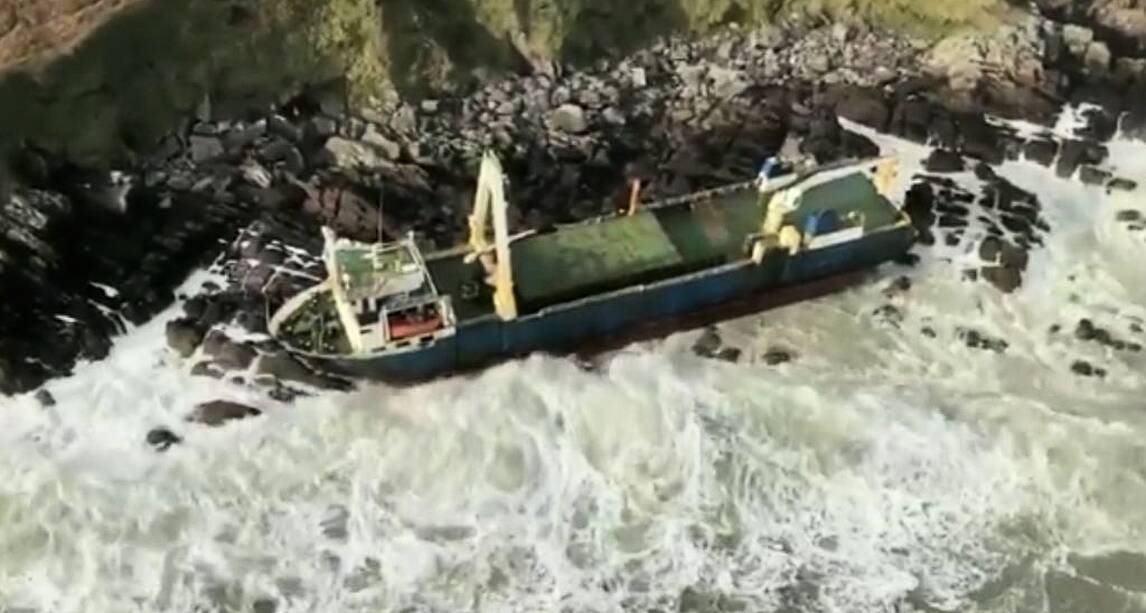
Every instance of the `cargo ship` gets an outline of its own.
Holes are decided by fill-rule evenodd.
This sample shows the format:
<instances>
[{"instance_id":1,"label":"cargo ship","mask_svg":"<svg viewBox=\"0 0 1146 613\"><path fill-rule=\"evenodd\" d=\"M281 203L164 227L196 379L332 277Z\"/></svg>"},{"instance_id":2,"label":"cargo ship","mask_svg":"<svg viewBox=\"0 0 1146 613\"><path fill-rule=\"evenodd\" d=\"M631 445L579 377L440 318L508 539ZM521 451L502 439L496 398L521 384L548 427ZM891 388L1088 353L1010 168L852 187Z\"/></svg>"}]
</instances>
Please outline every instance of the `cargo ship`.
<instances>
[{"instance_id":1,"label":"cargo ship","mask_svg":"<svg viewBox=\"0 0 1146 613\"><path fill-rule=\"evenodd\" d=\"M639 182L631 183L626 208L587 221L510 235L507 222L506 181L498 157L489 151L482 157L466 245L424 254L413 237L369 243L350 241L323 227L326 279L289 298L271 317L268 331L290 352L317 370L340 375L397 383L421 381L480 368L537 352L569 355L590 347L610 347L833 291L861 280L864 272L904 254L915 240L915 231L901 204L889 195L897 170L894 156L844 162L800 171L776 172L774 159L749 180L662 201L641 203Z\"/></svg>"}]
</instances>

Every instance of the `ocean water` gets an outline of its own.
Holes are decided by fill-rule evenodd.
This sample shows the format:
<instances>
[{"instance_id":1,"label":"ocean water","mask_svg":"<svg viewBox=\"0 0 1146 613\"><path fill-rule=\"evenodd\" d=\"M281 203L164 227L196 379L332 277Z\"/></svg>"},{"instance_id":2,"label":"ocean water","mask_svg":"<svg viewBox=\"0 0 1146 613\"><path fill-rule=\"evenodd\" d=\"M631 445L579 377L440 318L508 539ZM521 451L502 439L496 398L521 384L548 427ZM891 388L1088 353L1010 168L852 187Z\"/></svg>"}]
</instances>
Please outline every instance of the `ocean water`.
<instances>
[{"instance_id":1,"label":"ocean water","mask_svg":"<svg viewBox=\"0 0 1146 613\"><path fill-rule=\"evenodd\" d=\"M1007 163L999 173L1039 196L1052 231L1033 253L1023 288L1009 296L962 276L975 257L973 226L965 245L925 250L917 267L885 266L869 286L720 325L724 344L744 351L738 364L696 357L690 349L699 332L682 333L606 355L592 369L562 358L531 357L467 377L401 390L380 385L277 404L237 385L189 376L188 368L163 350L163 324L178 308L122 337L109 358L47 385L59 404L43 409L30 395L0 399L0 612L253 611L615 611L878 612L935 611L1146 611L1146 356L1075 340L1072 329L1085 316L1120 339L1146 344L1134 327L1146 321L1146 236L1115 220L1117 210L1146 210L1146 191L1111 196L1028 162ZM215 429L183 422L194 403L219 398L242 400L263 409L264 415ZM1120 174L1146 183L1146 145L1118 141L1110 147ZM927 149L856 127L903 157L899 189L904 190ZM166 425L186 440L163 454L146 446L146 432ZM960 329L1007 342L1004 353L967 347ZM1081 358L1108 371L1104 379L1078 377L1069 366ZM770 367L761 356L779 347L795 358ZM912 281L907 291L885 291L901 275ZM956 178L975 192L976 179L968 172ZM1067 134L1074 120L1068 111L1058 129Z\"/></svg>"}]
</instances>

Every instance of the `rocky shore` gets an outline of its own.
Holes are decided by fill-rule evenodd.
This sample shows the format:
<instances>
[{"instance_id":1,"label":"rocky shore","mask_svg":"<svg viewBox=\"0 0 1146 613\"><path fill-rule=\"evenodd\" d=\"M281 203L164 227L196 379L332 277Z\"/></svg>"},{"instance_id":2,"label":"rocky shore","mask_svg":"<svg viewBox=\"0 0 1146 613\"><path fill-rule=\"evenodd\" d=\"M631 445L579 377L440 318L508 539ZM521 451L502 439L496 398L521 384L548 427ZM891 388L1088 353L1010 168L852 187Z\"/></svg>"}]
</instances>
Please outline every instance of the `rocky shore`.
<instances>
[{"instance_id":1,"label":"rocky shore","mask_svg":"<svg viewBox=\"0 0 1146 613\"><path fill-rule=\"evenodd\" d=\"M878 152L872 141L841 126L840 118L934 147L935 151L908 194L907 206L921 233L919 249L966 244L972 224L987 230L974 246L983 261L966 275L1008 292L1021 286L1029 255L1051 230L1037 200L991 170L1006 160L1028 159L1108 190L1134 190L1138 186L1106 170L1106 142L1118 132L1146 140L1146 33L1109 26L1116 18L1064 10L1071 3L1045 1L1041 12L995 33L951 38L934 45L857 25L796 23L766 28L729 28L700 41L669 38L618 61L602 60L584 71L545 67L429 98L351 107L343 90L312 90L273 108L224 121L200 111L127 165L112 171L80 168L28 142L11 161L17 186L0 199L0 284L7 298L0 307L0 392L19 393L70 371L78 360L102 358L115 336L172 304L174 289L191 269L213 263L231 281L224 287L208 287L184 303L185 316L168 325L169 345L198 375L242 378L283 399L314 388L348 385L313 373L277 350L265 337L266 313L323 274L317 255L320 223L359 240L414 232L430 246L445 247L462 240L479 156L486 147L499 152L511 181L511 224L516 230L585 218L618 206L629 178L643 178L648 200L749 178L768 154L824 162ZM1003 129L991 117L1018 118L1046 126L1067 102L1092 104L1087 125L1067 141ZM981 180L981 193L966 193L944 175L969 169Z\"/></svg>"}]
</instances>

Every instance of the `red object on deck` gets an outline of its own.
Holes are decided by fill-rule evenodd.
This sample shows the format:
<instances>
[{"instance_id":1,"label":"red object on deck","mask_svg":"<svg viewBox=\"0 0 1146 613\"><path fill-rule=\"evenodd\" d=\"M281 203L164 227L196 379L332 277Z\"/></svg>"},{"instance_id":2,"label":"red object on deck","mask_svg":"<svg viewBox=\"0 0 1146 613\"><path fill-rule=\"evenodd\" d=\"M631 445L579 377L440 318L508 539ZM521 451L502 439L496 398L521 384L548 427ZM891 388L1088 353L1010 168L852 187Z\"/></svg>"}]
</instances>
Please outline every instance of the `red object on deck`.
<instances>
[{"instance_id":1,"label":"red object on deck","mask_svg":"<svg viewBox=\"0 0 1146 613\"><path fill-rule=\"evenodd\" d=\"M399 315L390 317L389 322L391 334L391 338L395 340L425 334L433 331L441 327L442 323L441 316L434 314L429 316L421 318L417 318Z\"/></svg>"}]
</instances>

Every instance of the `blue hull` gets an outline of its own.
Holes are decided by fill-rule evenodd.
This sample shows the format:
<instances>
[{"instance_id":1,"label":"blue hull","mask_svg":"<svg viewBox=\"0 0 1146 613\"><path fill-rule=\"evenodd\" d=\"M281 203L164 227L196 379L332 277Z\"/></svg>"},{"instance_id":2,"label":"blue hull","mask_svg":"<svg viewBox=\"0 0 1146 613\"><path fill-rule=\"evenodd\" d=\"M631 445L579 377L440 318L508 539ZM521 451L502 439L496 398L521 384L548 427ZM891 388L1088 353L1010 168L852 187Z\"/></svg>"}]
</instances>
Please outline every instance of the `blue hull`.
<instances>
[{"instance_id":1,"label":"blue hull","mask_svg":"<svg viewBox=\"0 0 1146 613\"><path fill-rule=\"evenodd\" d=\"M661 323L661 331L678 320L736 302L778 294L789 288L825 281L872 268L905 253L915 239L911 227L896 227L846 243L789 256L783 253L771 254L759 264L745 261L554 306L505 323L494 315L460 324L455 335L401 353L359 358L307 358L318 369L354 377L395 382L424 380L467 370L538 351L563 353L624 336L638 328L647 329Z\"/></svg>"}]
</instances>

